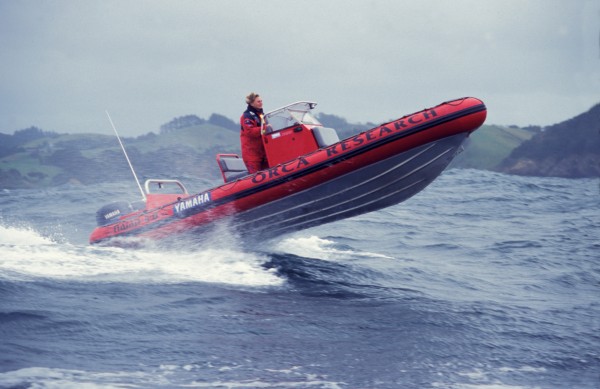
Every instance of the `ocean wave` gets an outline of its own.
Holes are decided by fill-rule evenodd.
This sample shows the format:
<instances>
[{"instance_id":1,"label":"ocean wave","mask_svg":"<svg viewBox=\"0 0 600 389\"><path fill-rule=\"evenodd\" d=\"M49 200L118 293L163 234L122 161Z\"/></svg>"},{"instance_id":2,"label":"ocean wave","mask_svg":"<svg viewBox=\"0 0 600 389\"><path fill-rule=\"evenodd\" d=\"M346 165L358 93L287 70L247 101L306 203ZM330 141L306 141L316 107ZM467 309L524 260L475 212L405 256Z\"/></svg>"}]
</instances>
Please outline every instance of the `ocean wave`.
<instances>
[{"instance_id":1,"label":"ocean wave","mask_svg":"<svg viewBox=\"0 0 600 389\"><path fill-rule=\"evenodd\" d=\"M452 170L404 204L245 247L236 244L236 237L222 229L201 244L187 236L171 247L142 241L136 249L87 245L87 237L94 224L95 203L112 200L112 194L103 187L63 188L44 193L26 190L0 198L4 220L0 219L0 329L6 341L0 343L0 387L25 388L85 388L180 387L419 388L484 389L597 388L600 354L598 287L600 283L597 181L517 177L488 172ZM122 186L121 193L130 193L130 187Z\"/></svg>"},{"instance_id":2,"label":"ocean wave","mask_svg":"<svg viewBox=\"0 0 600 389\"><path fill-rule=\"evenodd\" d=\"M200 248L193 251L165 250L158 247L147 249L131 250L112 247L82 246L57 242L40 234L34 230L0 226L0 247L5 253L0 261L0 279L11 280L51 279L58 280L84 282L168 283L204 282L251 286L278 286L284 282L275 273L261 266L269 259L264 255L240 250L209 247Z\"/></svg>"},{"instance_id":3,"label":"ocean wave","mask_svg":"<svg viewBox=\"0 0 600 389\"><path fill-rule=\"evenodd\" d=\"M318 237L310 234L310 236L301 236L285 238L273 244L272 249L276 252L281 252L295 255L300 257L311 258L316 258L327 261L350 261L354 259L375 258L385 258L389 259L393 258L384 254L359 250L349 245L341 244L333 240Z\"/></svg>"},{"instance_id":4,"label":"ocean wave","mask_svg":"<svg viewBox=\"0 0 600 389\"><path fill-rule=\"evenodd\" d=\"M335 382L321 376L304 372L297 366L282 370L271 370L264 372L256 372L257 378L244 379L231 379L215 377L211 379L201 378L209 372L211 377L238 367L219 367L211 364L201 365L192 363L183 366L164 364L150 371L118 371L108 372L65 369L57 369L42 367L32 367L0 373L0 387L7 388L66 389L103 389L146 388L150 387L155 388L189 387L200 388L299 388L340 389L346 386L343 382ZM268 379L258 378L260 376L268 376Z\"/></svg>"},{"instance_id":5,"label":"ocean wave","mask_svg":"<svg viewBox=\"0 0 600 389\"><path fill-rule=\"evenodd\" d=\"M49 237L43 236L30 227L7 227L0 225L0 245L7 246L15 246L48 245L57 243Z\"/></svg>"}]
</instances>

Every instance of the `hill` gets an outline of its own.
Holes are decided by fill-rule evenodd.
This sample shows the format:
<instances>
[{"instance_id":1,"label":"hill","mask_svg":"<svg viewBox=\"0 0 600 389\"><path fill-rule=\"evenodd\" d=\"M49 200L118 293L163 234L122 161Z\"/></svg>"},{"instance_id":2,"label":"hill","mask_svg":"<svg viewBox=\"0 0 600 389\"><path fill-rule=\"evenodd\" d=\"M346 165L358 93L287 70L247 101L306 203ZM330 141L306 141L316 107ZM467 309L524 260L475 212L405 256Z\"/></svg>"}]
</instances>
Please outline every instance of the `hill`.
<instances>
[{"instance_id":1,"label":"hill","mask_svg":"<svg viewBox=\"0 0 600 389\"><path fill-rule=\"evenodd\" d=\"M121 150L117 139L113 136L94 134L50 134L22 143L0 158L0 188L7 189L47 187L71 182L87 184L125 179L130 179L131 173ZM122 139L132 163L140 179L155 177L170 177L175 178L184 176L217 178L220 174L214 158L217 152L239 153L239 135L235 132L208 123L204 123L159 135L152 133L135 138L126 138Z\"/></svg>"},{"instance_id":2,"label":"hill","mask_svg":"<svg viewBox=\"0 0 600 389\"><path fill-rule=\"evenodd\" d=\"M553 125L516 147L511 153L496 169L501 172L529 176L553 176L571 178L600 177L600 103L588 111L569 120Z\"/></svg>"},{"instance_id":3,"label":"hill","mask_svg":"<svg viewBox=\"0 0 600 389\"><path fill-rule=\"evenodd\" d=\"M119 145L118 141L114 136L95 134L61 134L45 132L35 127L18 131L11 135L0 134L0 185L0 189L39 188L71 183L89 184L117 180L131 179L131 173ZM239 124L221 115L213 114L206 120L191 114L178 117L160 126L160 134L150 133L134 138L122 138L123 143L140 180L153 177L167 177L171 178L192 177L215 179L221 176L215 160L216 153L240 153L239 136ZM341 139L371 128L374 124L352 124L334 115L320 114L319 118L324 125L338 129Z\"/></svg>"},{"instance_id":4,"label":"hill","mask_svg":"<svg viewBox=\"0 0 600 389\"><path fill-rule=\"evenodd\" d=\"M458 156L450 167L489 169L513 174L534 175L554 175L564 177L592 177L600 175L600 104L586 113L541 131L539 127L525 128L485 125L471 136L465 151ZM131 173L116 138L108 135L92 134L59 134L33 127L17 131L12 135L0 134L0 189L40 188L70 183L91 184L101 182L131 179ZM190 177L216 179L221 176L215 160L216 153L240 153L239 130L236 123L220 115L213 114L207 121L194 115L181 116L161 126L160 134L150 133L134 138L122 139L139 178L177 178ZM374 123L354 124L334 115L320 113L316 116L327 127L335 128L342 139L374 127Z\"/></svg>"},{"instance_id":5,"label":"hill","mask_svg":"<svg viewBox=\"0 0 600 389\"><path fill-rule=\"evenodd\" d=\"M494 169L498 165L509 155L512 150L523 142L531 138L534 134L533 130L514 127L510 127L491 125L484 125L472 134L469 141L466 145L465 150L455 158L450 167L459 168L472 168L490 170Z\"/></svg>"}]
</instances>

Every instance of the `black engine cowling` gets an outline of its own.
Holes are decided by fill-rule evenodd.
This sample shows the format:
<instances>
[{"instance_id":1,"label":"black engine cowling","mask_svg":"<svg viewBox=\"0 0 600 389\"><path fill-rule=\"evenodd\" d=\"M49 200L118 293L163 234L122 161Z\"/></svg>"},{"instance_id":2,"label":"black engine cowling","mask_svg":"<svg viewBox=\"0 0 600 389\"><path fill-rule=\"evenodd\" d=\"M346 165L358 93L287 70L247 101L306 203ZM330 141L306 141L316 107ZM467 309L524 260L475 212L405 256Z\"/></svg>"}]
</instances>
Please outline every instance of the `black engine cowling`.
<instances>
[{"instance_id":1,"label":"black engine cowling","mask_svg":"<svg viewBox=\"0 0 600 389\"><path fill-rule=\"evenodd\" d=\"M102 226L110 224L114 222L124 215L129 213L133 210L130 203L126 201L118 201L106 205L99 209L96 213L97 226Z\"/></svg>"}]
</instances>

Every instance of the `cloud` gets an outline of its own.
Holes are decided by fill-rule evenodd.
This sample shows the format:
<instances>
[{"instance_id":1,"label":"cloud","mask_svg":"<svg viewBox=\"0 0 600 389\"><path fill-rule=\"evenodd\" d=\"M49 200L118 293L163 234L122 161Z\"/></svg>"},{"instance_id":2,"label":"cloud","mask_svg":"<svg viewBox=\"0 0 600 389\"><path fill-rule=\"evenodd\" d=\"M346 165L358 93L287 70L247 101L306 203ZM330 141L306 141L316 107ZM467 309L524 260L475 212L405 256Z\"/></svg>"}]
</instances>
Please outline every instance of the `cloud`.
<instances>
[{"instance_id":1,"label":"cloud","mask_svg":"<svg viewBox=\"0 0 600 389\"><path fill-rule=\"evenodd\" d=\"M135 135L153 131L174 117L193 113L207 118L214 111L236 120L243 109L243 98L250 90L262 93L268 109L301 99L319 101L319 110L345 117L351 121L385 121L452 98L470 95L482 98L489 105L489 122L499 124L553 124L585 111L600 100L600 52L597 41L600 30L600 5L593 1L541 0L491 2L430 0L419 2L378 1L308 0L302 2L188 1L90 1L60 0L51 2L28 0L17 2L0 2L0 55L3 69L0 73L0 131L9 132L33 125L62 132L111 132L103 111L108 108L122 134Z\"/></svg>"}]
</instances>

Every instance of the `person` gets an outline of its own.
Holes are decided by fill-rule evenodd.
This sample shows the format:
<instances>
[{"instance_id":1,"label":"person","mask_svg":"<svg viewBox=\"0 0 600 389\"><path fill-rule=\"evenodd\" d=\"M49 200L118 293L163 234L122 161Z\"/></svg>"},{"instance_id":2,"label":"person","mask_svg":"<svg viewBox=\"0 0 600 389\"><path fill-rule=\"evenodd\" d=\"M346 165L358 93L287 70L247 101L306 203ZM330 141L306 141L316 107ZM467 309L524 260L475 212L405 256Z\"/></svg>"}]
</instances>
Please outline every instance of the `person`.
<instances>
[{"instance_id":1,"label":"person","mask_svg":"<svg viewBox=\"0 0 600 389\"><path fill-rule=\"evenodd\" d=\"M268 168L267 160L262 138L263 133L260 132L265 128L263 105L263 101L259 94L252 92L246 98L247 108L242 115L240 119L241 130L240 134L240 138L242 153L242 158L245 164L249 174Z\"/></svg>"}]
</instances>

